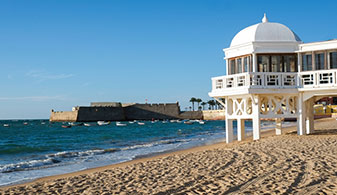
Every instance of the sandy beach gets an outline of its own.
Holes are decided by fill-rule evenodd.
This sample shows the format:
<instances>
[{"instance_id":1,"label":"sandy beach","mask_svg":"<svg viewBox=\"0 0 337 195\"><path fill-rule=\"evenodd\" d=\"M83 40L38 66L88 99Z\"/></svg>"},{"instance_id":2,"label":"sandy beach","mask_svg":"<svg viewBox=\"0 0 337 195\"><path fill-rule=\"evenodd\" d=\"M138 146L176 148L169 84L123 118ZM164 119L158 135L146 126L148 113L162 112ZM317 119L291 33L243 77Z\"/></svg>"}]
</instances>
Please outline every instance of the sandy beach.
<instances>
[{"instance_id":1,"label":"sandy beach","mask_svg":"<svg viewBox=\"0 0 337 195\"><path fill-rule=\"evenodd\" d=\"M236 142L229 144L221 143L189 149L136 160L124 163L97 168L74 173L43 178L29 183L0 188L0 194L125 194L258 194L337 194L337 129L337 121L333 119L322 119L315 121L315 135L296 136L296 128L287 128L283 135L275 136L273 132L267 132L262 135L262 139L258 141L252 141L250 137L241 142Z\"/></svg>"}]
</instances>

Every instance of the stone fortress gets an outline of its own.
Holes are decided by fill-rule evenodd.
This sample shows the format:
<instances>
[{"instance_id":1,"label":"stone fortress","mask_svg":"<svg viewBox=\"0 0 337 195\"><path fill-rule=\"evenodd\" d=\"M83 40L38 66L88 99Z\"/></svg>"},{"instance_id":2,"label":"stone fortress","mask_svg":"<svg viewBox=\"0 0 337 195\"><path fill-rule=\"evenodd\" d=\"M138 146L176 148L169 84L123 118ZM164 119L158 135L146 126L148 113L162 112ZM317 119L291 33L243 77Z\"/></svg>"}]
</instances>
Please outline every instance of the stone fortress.
<instances>
[{"instance_id":1,"label":"stone fortress","mask_svg":"<svg viewBox=\"0 0 337 195\"><path fill-rule=\"evenodd\" d=\"M179 103L170 103L148 104L131 103L109 102L92 102L90 106L77 106L72 108L72 111L51 111L50 121L53 122L61 121L78 122L110 121L121 121L144 120L157 120L180 119L196 119L215 120L220 119L224 120L224 116L223 112L215 110L203 111L181 111L180 108Z\"/></svg>"}]
</instances>

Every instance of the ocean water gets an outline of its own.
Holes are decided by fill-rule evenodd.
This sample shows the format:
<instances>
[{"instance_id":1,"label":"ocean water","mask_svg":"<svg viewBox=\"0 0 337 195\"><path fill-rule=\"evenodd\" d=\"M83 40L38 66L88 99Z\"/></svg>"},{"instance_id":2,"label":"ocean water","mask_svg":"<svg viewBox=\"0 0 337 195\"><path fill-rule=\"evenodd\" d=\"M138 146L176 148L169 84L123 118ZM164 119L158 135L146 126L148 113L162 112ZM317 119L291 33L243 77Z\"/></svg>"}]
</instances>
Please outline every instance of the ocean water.
<instances>
[{"instance_id":1,"label":"ocean water","mask_svg":"<svg viewBox=\"0 0 337 195\"><path fill-rule=\"evenodd\" d=\"M223 141L225 137L225 121L208 121L204 124L194 123L189 125L184 123L170 122L164 123L160 121L154 123L150 121L143 121L145 125L140 125L136 123L123 122L127 126L116 126L115 122L105 126L98 126L97 123L89 123L93 126L73 126L70 128L62 128L63 123L50 123L46 120L6 120L0 121L0 186L26 182L37 178L83 170L91 168L128 161L147 155L154 155L158 153L180 150L197 146L210 144ZM268 128L272 127L272 123L266 122L262 124L262 128ZM246 121L246 131L251 131L251 121ZM234 122L234 130L237 126Z\"/></svg>"}]
</instances>

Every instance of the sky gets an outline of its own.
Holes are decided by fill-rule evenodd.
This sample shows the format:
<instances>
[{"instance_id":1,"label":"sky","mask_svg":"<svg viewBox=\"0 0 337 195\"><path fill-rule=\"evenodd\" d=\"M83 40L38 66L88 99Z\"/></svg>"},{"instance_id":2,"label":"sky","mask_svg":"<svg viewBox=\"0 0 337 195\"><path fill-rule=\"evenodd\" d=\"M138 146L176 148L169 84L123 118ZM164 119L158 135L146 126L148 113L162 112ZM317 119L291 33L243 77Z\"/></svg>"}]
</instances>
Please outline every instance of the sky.
<instances>
[{"instance_id":1,"label":"sky","mask_svg":"<svg viewBox=\"0 0 337 195\"><path fill-rule=\"evenodd\" d=\"M208 94L211 90L211 77L225 75L225 65L223 49L229 47L232 38L243 28L260 22L265 12L270 22L276 22L284 24L294 31L305 42L321 41L337 38L337 1L278 1L198 0L141 0L47 0L2 0L0 6L0 119L49 119L51 109L62 111L70 110L74 106L88 106L91 102L108 101L145 103L146 98L151 103L179 102L182 110L190 106L189 99L195 97L207 101L211 99Z\"/></svg>"}]
</instances>

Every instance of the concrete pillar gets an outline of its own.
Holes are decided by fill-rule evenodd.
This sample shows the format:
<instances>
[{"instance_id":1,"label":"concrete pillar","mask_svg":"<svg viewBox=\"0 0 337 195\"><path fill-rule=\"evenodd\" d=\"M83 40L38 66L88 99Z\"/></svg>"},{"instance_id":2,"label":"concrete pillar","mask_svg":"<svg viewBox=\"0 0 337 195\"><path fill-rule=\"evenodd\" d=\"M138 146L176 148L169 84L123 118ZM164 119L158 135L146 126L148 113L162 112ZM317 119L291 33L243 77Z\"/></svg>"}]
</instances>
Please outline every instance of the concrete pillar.
<instances>
[{"instance_id":1,"label":"concrete pillar","mask_svg":"<svg viewBox=\"0 0 337 195\"><path fill-rule=\"evenodd\" d=\"M314 132L314 114L313 110L314 104L314 97L310 98L310 99L306 101L306 134L310 134Z\"/></svg>"},{"instance_id":2,"label":"concrete pillar","mask_svg":"<svg viewBox=\"0 0 337 195\"><path fill-rule=\"evenodd\" d=\"M245 120L243 119L238 119L237 122L237 135L238 141L242 141L244 139L245 135Z\"/></svg>"},{"instance_id":3,"label":"concrete pillar","mask_svg":"<svg viewBox=\"0 0 337 195\"><path fill-rule=\"evenodd\" d=\"M229 119L229 117L232 111L233 107L232 103L229 100L227 96L225 99L226 108L225 106L226 121L225 119L226 123L226 143L228 143L232 142L234 137L233 128L233 119Z\"/></svg>"},{"instance_id":4,"label":"concrete pillar","mask_svg":"<svg viewBox=\"0 0 337 195\"><path fill-rule=\"evenodd\" d=\"M253 116L252 120L253 126L253 140L259 140L260 138L260 128L261 130L260 121L260 100L258 95L257 94L254 98L252 106Z\"/></svg>"},{"instance_id":5,"label":"concrete pillar","mask_svg":"<svg viewBox=\"0 0 337 195\"><path fill-rule=\"evenodd\" d=\"M256 53L253 53L252 60L252 70L253 72L257 72L258 68L257 67L257 57Z\"/></svg>"},{"instance_id":6,"label":"concrete pillar","mask_svg":"<svg viewBox=\"0 0 337 195\"><path fill-rule=\"evenodd\" d=\"M302 69L302 53L301 53L296 54L298 55L298 63L297 61L298 65L298 72L304 71Z\"/></svg>"},{"instance_id":7,"label":"concrete pillar","mask_svg":"<svg viewBox=\"0 0 337 195\"><path fill-rule=\"evenodd\" d=\"M226 74L229 75L230 75L230 70L229 59L225 59L226 63Z\"/></svg>"},{"instance_id":8,"label":"concrete pillar","mask_svg":"<svg viewBox=\"0 0 337 195\"><path fill-rule=\"evenodd\" d=\"M300 135L304 135L305 133L306 123L305 125L306 116L306 112L305 103L303 99L303 93L299 93L298 104L298 109L297 126L297 134Z\"/></svg>"},{"instance_id":9,"label":"concrete pillar","mask_svg":"<svg viewBox=\"0 0 337 195\"><path fill-rule=\"evenodd\" d=\"M282 119L280 118L276 118L275 120L276 124L276 128L275 129L276 135L281 135L282 133Z\"/></svg>"},{"instance_id":10,"label":"concrete pillar","mask_svg":"<svg viewBox=\"0 0 337 195\"><path fill-rule=\"evenodd\" d=\"M233 140L234 137L233 128L233 121L232 119L228 119L228 117L226 117L226 143L230 143L233 142L234 138Z\"/></svg>"}]
</instances>

